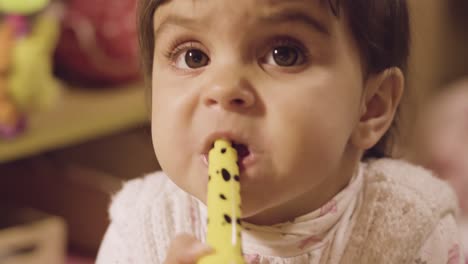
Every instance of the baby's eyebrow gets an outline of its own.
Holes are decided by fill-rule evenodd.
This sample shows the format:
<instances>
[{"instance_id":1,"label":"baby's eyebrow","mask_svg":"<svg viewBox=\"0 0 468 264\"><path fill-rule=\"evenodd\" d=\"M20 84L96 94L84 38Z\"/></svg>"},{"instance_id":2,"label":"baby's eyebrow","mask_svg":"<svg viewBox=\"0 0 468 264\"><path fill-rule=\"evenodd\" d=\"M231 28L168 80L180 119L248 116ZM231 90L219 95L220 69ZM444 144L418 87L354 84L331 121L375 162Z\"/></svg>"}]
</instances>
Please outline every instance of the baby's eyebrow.
<instances>
[{"instance_id":1,"label":"baby's eyebrow","mask_svg":"<svg viewBox=\"0 0 468 264\"><path fill-rule=\"evenodd\" d=\"M172 25L176 25L189 28L192 28L194 23L193 19L186 17L175 15L170 15L162 21L159 25L160 26L155 27L155 31L154 33L156 38L168 28L168 26Z\"/></svg>"},{"instance_id":2,"label":"baby's eyebrow","mask_svg":"<svg viewBox=\"0 0 468 264\"><path fill-rule=\"evenodd\" d=\"M298 10L294 10L288 11L279 12L275 14L262 17L261 20L263 23L270 24L279 24L289 22L295 22L302 23L311 27L312 27L321 33L328 36L330 35L330 31L328 27L318 19L308 14Z\"/></svg>"}]
</instances>

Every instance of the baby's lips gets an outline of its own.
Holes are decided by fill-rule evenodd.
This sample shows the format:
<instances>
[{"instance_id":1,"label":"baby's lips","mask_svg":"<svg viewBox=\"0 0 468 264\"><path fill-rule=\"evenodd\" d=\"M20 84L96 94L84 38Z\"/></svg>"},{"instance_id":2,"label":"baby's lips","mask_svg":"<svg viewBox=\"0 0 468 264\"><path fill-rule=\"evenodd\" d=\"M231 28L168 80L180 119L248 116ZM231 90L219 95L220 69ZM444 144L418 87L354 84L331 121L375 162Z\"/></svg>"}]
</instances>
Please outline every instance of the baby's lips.
<instances>
[{"instance_id":1,"label":"baby's lips","mask_svg":"<svg viewBox=\"0 0 468 264\"><path fill-rule=\"evenodd\" d=\"M243 171L245 167L243 164L243 160L250 155L250 151L247 145L233 141L231 141L223 139L218 139L213 143L213 147L210 151L217 148L222 149L226 144L230 145L236 150L237 154L237 166L238 164L240 170ZM203 159L204 164L208 166L209 162L209 155L203 155L202 159Z\"/></svg>"},{"instance_id":2,"label":"baby's lips","mask_svg":"<svg viewBox=\"0 0 468 264\"><path fill-rule=\"evenodd\" d=\"M220 144L226 144L226 141L229 146L244 144L244 145L248 145L245 143L247 139L242 137L241 133L236 133L228 131L219 131L211 133L207 136L203 143L201 153L208 153L214 146L215 142L219 140Z\"/></svg>"}]
</instances>

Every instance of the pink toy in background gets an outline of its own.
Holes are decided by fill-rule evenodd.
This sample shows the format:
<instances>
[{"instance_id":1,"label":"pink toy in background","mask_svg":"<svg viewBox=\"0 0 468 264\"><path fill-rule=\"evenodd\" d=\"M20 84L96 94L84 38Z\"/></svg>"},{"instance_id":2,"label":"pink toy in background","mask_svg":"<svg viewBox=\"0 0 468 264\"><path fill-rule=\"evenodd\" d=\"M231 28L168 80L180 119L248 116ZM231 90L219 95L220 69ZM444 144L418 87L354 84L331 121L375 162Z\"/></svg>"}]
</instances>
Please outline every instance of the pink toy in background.
<instances>
[{"instance_id":1,"label":"pink toy in background","mask_svg":"<svg viewBox=\"0 0 468 264\"><path fill-rule=\"evenodd\" d=\"M28 22L26 17L19 15L8 15L6 19L6 23L10 24L14 29L15 33L15 37L17 38L26 36L29 31L30 31L30 27L29 22Z\"/></svg>"},{"instance_id":2,"label":"pink toy in background","mask_svg":"<svg viewBox=\"0 0 468 264\"><path fill-rule=\"evenodd\" d=\"M56 68L60 75L66 79L87 84L106 85L118 84L139 78L140 63L138 57L138 47L135 17L136 0L70 0L66 2L64 19L62 23L62 32L56 52Z\"/></svg>"},{"instance_id":3,"label":"pink toy in background","mask_svg":"<svg viewBox=\"0 0 468 264\"><path fill-rule=\"evenodd\" d=\"M416 159L417 162L432 170L440 177L449 182L454 189L458 197L461 210L459 221L463 243L465 248L465 256L468 256L468 144L468 79L464 79L450 85L442 90L442 92L433 97L424 109L422 117L417 130L417 136L420 141L417 148Z\"/></svg>"}]
</instances>

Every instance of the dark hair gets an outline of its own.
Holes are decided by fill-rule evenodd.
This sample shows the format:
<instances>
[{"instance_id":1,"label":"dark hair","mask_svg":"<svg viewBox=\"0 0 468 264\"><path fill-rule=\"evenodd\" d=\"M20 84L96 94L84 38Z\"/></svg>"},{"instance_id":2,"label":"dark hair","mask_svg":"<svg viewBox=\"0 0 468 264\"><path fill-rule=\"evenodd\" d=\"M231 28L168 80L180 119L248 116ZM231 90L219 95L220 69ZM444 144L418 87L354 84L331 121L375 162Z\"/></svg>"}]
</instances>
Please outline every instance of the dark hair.
<instances>
[{"instance_id":1,"label":"dark hair","mask_svg":"<svg viewBox=\"0 0 468 264\"><path fill-rule=\"evenodd\" d=\"M388 68L398 67L405 73L407 69L407 62L409 54L410 37L408 8L406 0L327 0L331 10L335 16L340 17L343 12L349 24L353 36L357 43L367 75L378 73ZM144 75L148 81L151 76L153 59L154 41L153 16L156 9L165 0L140 0L138 11L138 20L139 40L141 52ZM394 140L398 131L397 125L399 117L398 110L391 127L379 141L379 142L364 154L364 158L378 158L391 155Z\"/></svg>"}]
</instances>

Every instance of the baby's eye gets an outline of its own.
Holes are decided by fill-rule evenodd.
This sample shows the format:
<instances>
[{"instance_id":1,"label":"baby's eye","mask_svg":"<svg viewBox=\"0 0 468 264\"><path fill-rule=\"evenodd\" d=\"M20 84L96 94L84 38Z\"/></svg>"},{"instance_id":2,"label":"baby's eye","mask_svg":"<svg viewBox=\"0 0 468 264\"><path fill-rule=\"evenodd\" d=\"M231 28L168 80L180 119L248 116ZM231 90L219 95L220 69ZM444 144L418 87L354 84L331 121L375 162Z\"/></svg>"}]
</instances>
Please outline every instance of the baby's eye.
<instances>
[{"instance_id":1,"label":"baby's eye","mask_svg":"<svg viewBox=\"0 0 468 264\"><path fill-rule=\"evenodd\" d=\"M202 51L198 49L189 49L187 50L182 52L176 57L175 64L176 67L182 69L194 69L203 67L209 64L209 57Z\"/></svg>"},{"instance_id":2,"label":"baby's eye","mask_svg":"<svg viewBox=\"0 0 468 264\"><path fill-rule=\"evenodd\" d=\"M289 67L299 65L303 63L305 58L302 52L298 48L290 46L277 46L272 49L267 55L266 59L266 63L276 65L283 67Z\"/></svg>"}]
</instances>

